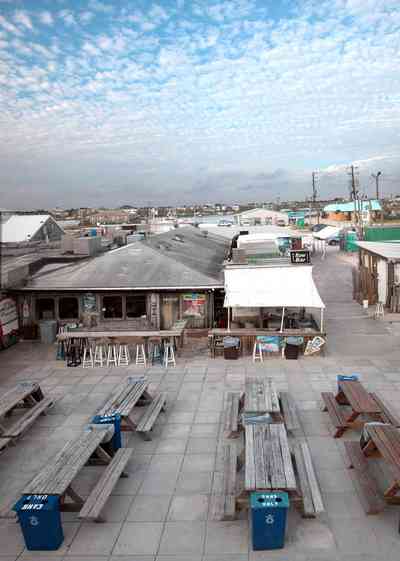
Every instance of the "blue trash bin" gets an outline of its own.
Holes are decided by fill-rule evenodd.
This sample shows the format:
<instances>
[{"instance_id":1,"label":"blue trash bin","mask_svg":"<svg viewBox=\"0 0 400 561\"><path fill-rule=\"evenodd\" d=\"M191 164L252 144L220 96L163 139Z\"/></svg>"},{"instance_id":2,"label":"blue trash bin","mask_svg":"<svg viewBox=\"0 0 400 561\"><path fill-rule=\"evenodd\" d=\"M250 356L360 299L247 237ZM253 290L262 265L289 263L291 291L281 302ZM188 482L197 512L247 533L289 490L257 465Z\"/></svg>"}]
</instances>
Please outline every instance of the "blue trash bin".
<instances>
[{"instance_id":1,"label":"blue trash bin","mask_svg":"<svg viewBox=\"0 0 400 561\"><path fill-rule=\"evenodd\" d=\"M59 497L50 495L23 495L14 507L23 533L26 546L27 549L32 551L41 550L57 550L62 544L64 539L59 506Z\"/></svg>"},{"instance_id":2,"label":"blue trash bin","mask_svg":"<svg viewBox=\"0 0 400 561\"><path fill-rule=\"evenodd\" d=\"M337 379L338 391L340 391L340 382L343 381L357 381L359 380L359 376L357 374L353 374L351 375L337 375Z\"/></svg>"},{"instance_id":3,"label":"blue trash bin","mask_svg":"<svg viewBox=\"0 0 400 561\"><path fill-rule=\"evenodd\" d=\"M252 522L252 534L253 550L267 550L284 548L287 512L289 508L289 498L287 493L281 492L273 492L269 493L253 492L250 499Z\"/></svg>"},{"instance_id":4,"label":"blue trash bin","mask_svg":"<svg viewBox=\"0 0 400 561\"><path fill-rule=\"evenodd\" d=\"M112 439L113 447L114 451L122 447L121 432L121 417L118 413L113 415L106 416L96 415L92 420L92 424L114 424L114 434Z\"/></svg>"}]
</instances>

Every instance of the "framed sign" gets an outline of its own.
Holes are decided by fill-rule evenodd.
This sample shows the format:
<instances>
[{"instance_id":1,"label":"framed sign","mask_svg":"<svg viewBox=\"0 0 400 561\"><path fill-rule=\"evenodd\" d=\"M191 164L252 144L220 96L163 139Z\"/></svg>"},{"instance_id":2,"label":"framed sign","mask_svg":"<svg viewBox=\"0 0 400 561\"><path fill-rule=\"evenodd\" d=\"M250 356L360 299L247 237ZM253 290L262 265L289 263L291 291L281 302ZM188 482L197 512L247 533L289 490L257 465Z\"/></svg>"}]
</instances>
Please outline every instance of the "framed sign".
<instances>
[{"instance_id":1,"label":"framed sign","mask_svg":"<svg viewBox=\"0 0 400 561\"><path fill-rule=\"evenodd\" d=\"M290 253L291 263L294 264L309 264L310 262L310 251L308 250L291 250Z\"/></svg>"},{"instance_id":2,"label":"framed sign","mask_svg":"<svg viewBox=\"0 0 400 561\"><path fill-rule=\"evenodd\" d=\"M205 313L206 295L201 293L188 293L183 295L183 304L182 309L183 317L205 318Z\"/></svg>"},{"instance_id":3,"label":"framed sign","mask_svg":"<svg viewBox=\"0 0 400 561\"><path fill-rule=\"evenodd\" d=\"M16 302L11 298L5 298L0 301L0 337L7 335L14 331L18 330L18 316Z\"/></svg>"}]
</instances>

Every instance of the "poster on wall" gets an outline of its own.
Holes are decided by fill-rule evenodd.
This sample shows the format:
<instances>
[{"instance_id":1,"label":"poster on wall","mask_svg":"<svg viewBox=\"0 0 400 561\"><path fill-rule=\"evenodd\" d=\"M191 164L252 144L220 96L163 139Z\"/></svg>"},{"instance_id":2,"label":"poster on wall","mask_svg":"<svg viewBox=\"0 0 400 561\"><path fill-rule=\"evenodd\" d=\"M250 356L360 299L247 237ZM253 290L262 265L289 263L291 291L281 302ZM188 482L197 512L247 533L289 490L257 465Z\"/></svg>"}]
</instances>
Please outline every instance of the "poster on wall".
<instances>
[{"instance_id":1,"label":"poster on wall","mask_svg":"<svg viewBox=\"0 0 400 561\"><path fill-rule=\"evenodd\" d=\"M83 296L83 308L84 312L97 312L97 302L96 295L91 293L85 293Z\"/></svg>"},{"instance_id":2,"label":"poster on wall","mask_svg":"<svg viewBox=\"0 0 400 561\"><path fill-rule=\"evenodd\" d=\"M17 307L15 301L11 298L7 298L0 300L0 337L6 336L12 332L18 330L18 318Z\"/></svg>"},{"instance_id":3,"label":"poster on wall","mask_svg":"<svg viewBox=\"0 0 400 561\"><path fill-rule=\"evenodd\" d=\"M183 304L182 309L183 317L205 318L205 313L206 295L199 293L187 293L183 295Z\"/></svg>"}]
</instances>

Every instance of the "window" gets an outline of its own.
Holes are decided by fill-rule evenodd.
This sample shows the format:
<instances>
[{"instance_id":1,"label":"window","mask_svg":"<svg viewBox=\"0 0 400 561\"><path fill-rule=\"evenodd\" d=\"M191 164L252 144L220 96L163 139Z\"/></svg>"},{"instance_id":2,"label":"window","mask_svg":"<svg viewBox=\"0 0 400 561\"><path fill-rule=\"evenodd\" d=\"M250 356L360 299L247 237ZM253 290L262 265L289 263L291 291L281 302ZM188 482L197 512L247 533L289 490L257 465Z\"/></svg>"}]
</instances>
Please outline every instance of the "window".
<instances>
[{"instance_id":1,"label":"window","mask_svg":"<svg viewBox=\"0 0 400 561\"><path fill-rule=\"evenodd\" d=\"M78 299L75 297L61 297L59 300L59 319L78 319L79 315L79 308Z\"/></svg>"},{"instance_id":2,"label":"window","mask_svg":"<svg viewBox=\"0 0 400 561\"><path fill-rule=\"evenodd\" d=\"M55 303L53 298L41 298L36 300L36 311L37 319L40 320L55 319Z\"/></svg>"},{"instance_id":3,"label":"window","mask_svg":"<svg viewBox=\"0 0 400 561\"><path fill-rule=\"evenodd\" d=\"M144 316L147 314L146 305L146 295L140 294L136 295L126 296L126 314L127 318L136 318Z\"/></svg>"},{"instance_id":4,"label":"window","mask_svg":"<svg viewBox=\"0 0 400 561\"><path fill-rule=\"evenodd\" d=\"M103 296L103 307L102 305L103 317L106 319L122 319L123 315L122 308L122 296Z\"/></svg>"}]
</instances>

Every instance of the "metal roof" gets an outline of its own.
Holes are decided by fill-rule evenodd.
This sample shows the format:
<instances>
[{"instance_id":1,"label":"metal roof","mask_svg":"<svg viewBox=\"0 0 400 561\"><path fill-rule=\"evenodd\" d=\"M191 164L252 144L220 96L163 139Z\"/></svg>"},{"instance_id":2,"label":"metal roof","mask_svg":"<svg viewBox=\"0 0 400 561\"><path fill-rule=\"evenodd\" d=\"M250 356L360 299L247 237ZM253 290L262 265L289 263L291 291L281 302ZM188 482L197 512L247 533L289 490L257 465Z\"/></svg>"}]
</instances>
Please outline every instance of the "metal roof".
<instances>
[{"instance_id":1,"label":"metal roof","mask_svg":"<svg viewBox=\"0 0 400 561\"><path fill-rule=\"evenodd\" d=\"M0 241L4 243L13 243L29 241L48 220L55 220L49 215L12 215L6 222L1 224L0 237Z\"/></svg>"},{"instance_id":2,"label":"metal roof","mask_svg":"<svg viewBox=\"0 0 400 561\"><path fill-rule=\"evenodd\" d=\"M353 201L349 201L351 202L337 203L330 204L324 207L323 212L354 212L356 208L358 210L358 206L355 207L355 204L359 205ZM369 200L365 201L361 201L361 209L364 211L370 211L368 210L377 211L381 211L382 209L379 200Z\"/></svg>"},{"instance_id":3,"label":"metal roof","mask_svg":"<svg viewBox=\"0 0 400 561\"><path fill-rule=\"evenodd\" d=\"M372 242L356 241L357 245L361 248L380 256L388 260L400 261L400 243L392 242Z\"/></svg>"},{"instance_id":4,"label":"metal roof","mask_svg":"<svg viewBox=\"0 0 400 561\"><path fill-rule=\"evenodd\" d=\"M85 262L66 266L55 271L50 271L44 267L26 285L25 290L133 290L138 289L147 290L151 289L208 288L223 287L223 262L229 246L228 240L215 236L207 236L197 228L187 227L170 231L145 240L136 242Z\"/></svg>"}]
</instances>

